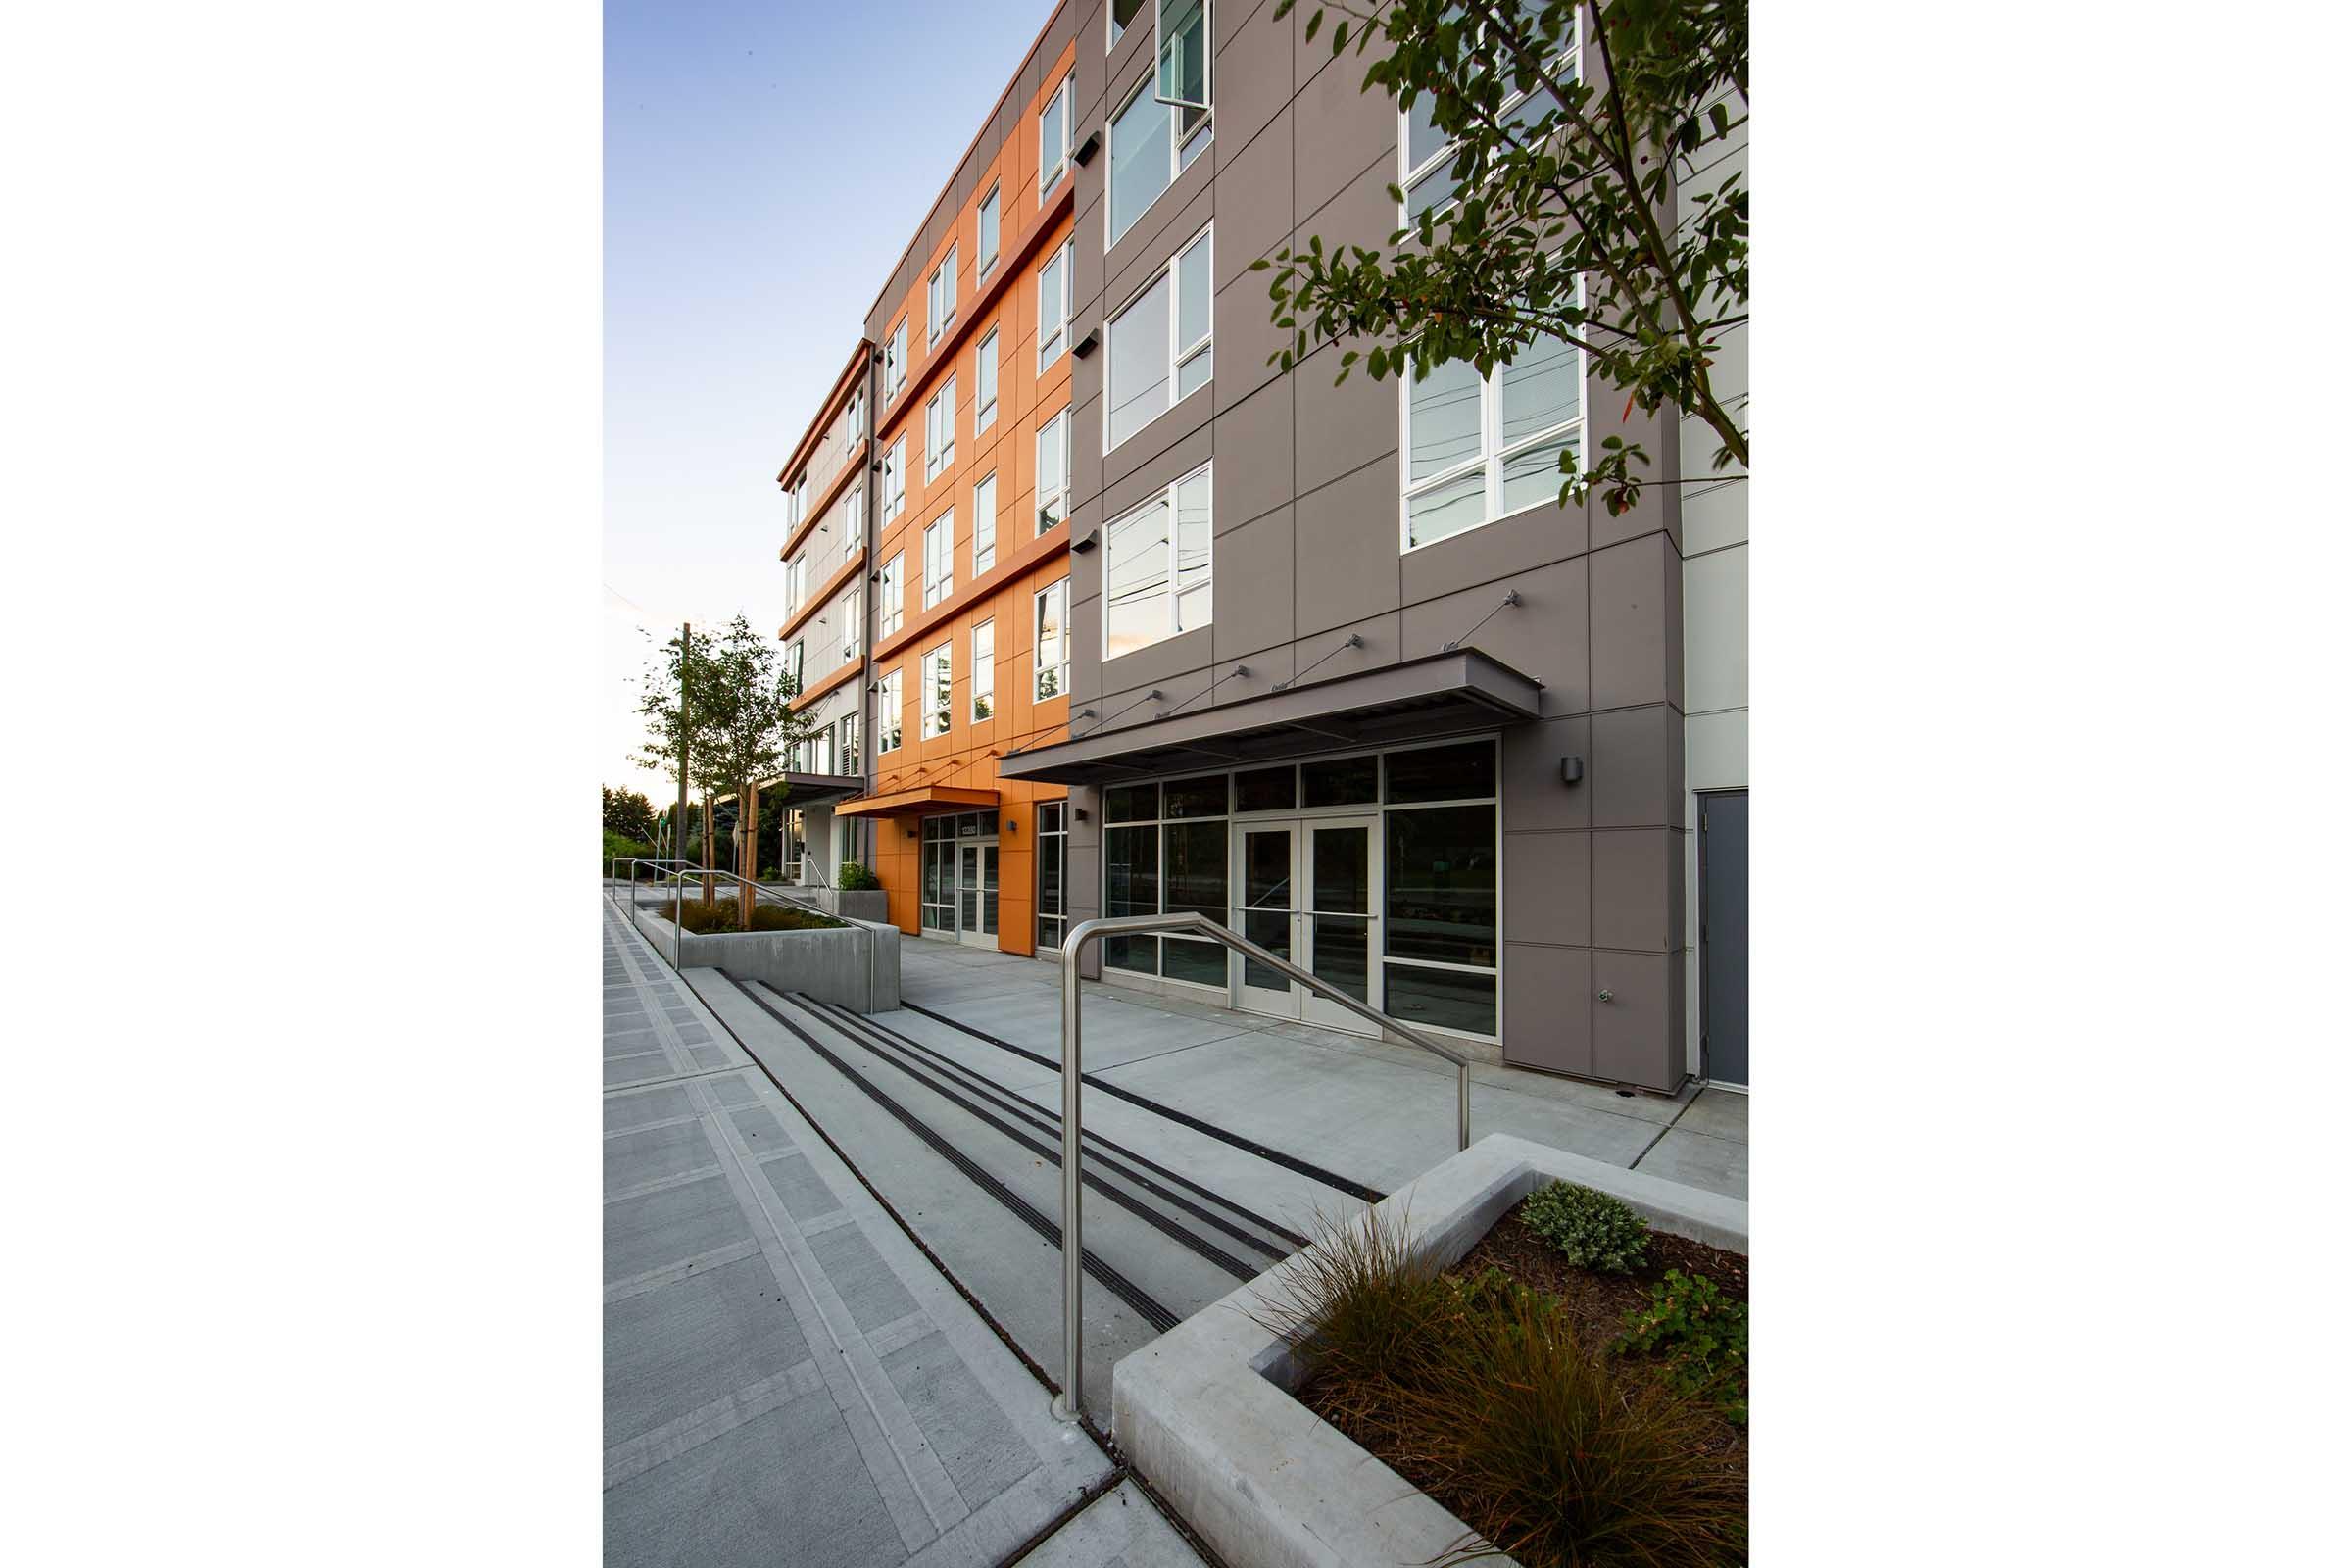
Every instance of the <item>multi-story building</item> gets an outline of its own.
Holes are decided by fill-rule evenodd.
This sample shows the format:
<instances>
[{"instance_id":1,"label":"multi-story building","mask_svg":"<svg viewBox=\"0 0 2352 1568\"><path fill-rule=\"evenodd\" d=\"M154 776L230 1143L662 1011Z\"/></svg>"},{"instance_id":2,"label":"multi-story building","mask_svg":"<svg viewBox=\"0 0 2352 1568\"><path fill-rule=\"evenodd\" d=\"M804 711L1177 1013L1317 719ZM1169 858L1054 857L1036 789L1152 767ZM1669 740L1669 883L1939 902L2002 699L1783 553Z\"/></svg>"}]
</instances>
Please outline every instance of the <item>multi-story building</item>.
<instances>
[{"instance_id":1,"label":"multi-story building","mask_svg":"<svg viewBox=\"0 0 2352 1568\"><path fill-rule=\"evenodd\" d=\"M1088 915L1201 909L1403 1019L1516 1064L1664 1091L1707 1071L1744 1083L1744 902L1736 967L1691 952L1729 928L1725 889L1744 890L1744 549L1741 485L1689 500L1658 482L1629 514L1557 503L1557 455L1621 433L1645 445L1666 481L1703 430L1626 412L1569 347L1540 348L1484 380L1464 365L1417 382L1338 376L1340 344L1281 372L1265 278L1249 265L1290 243L1383 246L1408 214L1446 197L1446 150L1383 94L1361 92L1361 61L1303 39L1305 12L1275 20L1272 0L1165 6L1172 102L1161 101L1152 10L1137 0L1063 0L866 320L875 404L868 586L869 791L834 814L875 823L871 854L902 928L1030 953ZM1352 1019L1210 944L1154 936L1103 943L1086 968L1102 980L1351 1029ZM1740 975L1738 1058L1703 1044L1730 990ZM1698 840L1736 792L1740 832ZM1688 625L1687 601L1704 595L1704 634ZM1706 686L1705 713L1686 703L1686 681ZM984 712L972 671L994 682Z\"/></svg>"}]
</instances>

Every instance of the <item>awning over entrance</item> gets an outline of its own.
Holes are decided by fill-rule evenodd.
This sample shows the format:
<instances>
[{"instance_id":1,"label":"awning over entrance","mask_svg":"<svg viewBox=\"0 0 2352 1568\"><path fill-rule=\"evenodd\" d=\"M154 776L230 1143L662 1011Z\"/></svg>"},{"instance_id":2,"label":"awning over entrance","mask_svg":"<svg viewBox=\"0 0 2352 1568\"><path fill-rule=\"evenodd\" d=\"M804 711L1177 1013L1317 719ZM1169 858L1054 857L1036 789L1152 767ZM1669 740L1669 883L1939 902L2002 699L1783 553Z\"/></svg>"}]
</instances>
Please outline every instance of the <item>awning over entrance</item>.
<instances>
[{"instance_id":1,"label":"awning over entrance","mask_svg":"<svg viewBox=\"0 0 2352 1568\"><path fill-rule=\"evenodd\" d=\"M858 794L864 787L864 781L859 776L789 771L779 778L765 781L760 786L763 796L781 785L790 786L784 800L790 806L819 805Z\"/></svg>"},{"instance_id":2,"label":"awning over entrance","mask_svg":"<svg viewBox=\"0 0 2352 1568\"><path fill-rule=\"evenodd\" d=\"M1005 757L999 763L1000 776L1057 783L1095 785L1200 768L1243 765L1343 747L1385 745L1538 716L1541 683L1472 648L1449 651L1192 713L1180 714Z\"/></svg>"},{"instance_id":3,"label":"awning over entrance","mask_svg":"<svg viewBox=\"0 0 2352 1568\"><path fill-rule=\"evenodd\" d=\"M836 808L836 816L892 815L915 815L946 811L996 808L1000 801L1000 792L995 790L939 786L921 786L913 789L867 797L848 802Z\"/></svg>"}]
</instances>

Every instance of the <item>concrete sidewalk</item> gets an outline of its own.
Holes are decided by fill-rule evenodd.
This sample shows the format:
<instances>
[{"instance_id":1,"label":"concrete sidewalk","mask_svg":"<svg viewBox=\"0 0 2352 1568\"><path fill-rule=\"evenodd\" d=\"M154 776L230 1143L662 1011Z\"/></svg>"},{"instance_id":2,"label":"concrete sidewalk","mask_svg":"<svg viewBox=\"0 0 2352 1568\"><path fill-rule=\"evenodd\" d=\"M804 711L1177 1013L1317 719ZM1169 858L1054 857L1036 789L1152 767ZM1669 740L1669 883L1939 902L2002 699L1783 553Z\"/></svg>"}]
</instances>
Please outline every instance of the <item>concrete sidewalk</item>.
<instances>
[{"instance_id":1,"label":"concrete sidewalk","mask_svg":"<svg viewBox=\"0 0 2352 1568\"><path fill-rule=\"evenodd\" d=\"M1385 1191L1396 1189L1454 1152L1454 1068L1420 1049L1250 1014L1223 1006L1089 983L1082 999L1084 1068L1104 1081L1154 1099L1224 1129L1324 1165ZM1472 1137L1499 1131L1745 1200L1747 1096L1718 1089L1685 1090L1675 1097L1620 1093L1612 1088L1506 1066L1472 1066ZM902 1000L1056 1060L1061 1047L1057 965L936 941L909 939L901 948ZM986 1070L1042 1104L1057 1103L1058 1076L1000 1053ZM1089 1125L1129 1115L1114 1099L1088 1091ZM880 1018L922 1038L944 1040L918 1015L894 1012Z\"/></svg>"},{"instance_id":2,"label":"concrete sidewalk","mask_svg":"<svg viewBox=\"0 0 2352 1568\"><path fill-rule=\"evenodd\" d=\"M1109 1461L1084 1434L1050 1417L1047 1393L609 903L604 907L606 1549L607 1564L998 1564L1113 1473ZM1143 1499L1124 1487L1103 1494L1030 1560L1174 1564L1198 1561ZM1045 1549L1083 1526L1057 1558Z\"/></svg>"}]
</instances>

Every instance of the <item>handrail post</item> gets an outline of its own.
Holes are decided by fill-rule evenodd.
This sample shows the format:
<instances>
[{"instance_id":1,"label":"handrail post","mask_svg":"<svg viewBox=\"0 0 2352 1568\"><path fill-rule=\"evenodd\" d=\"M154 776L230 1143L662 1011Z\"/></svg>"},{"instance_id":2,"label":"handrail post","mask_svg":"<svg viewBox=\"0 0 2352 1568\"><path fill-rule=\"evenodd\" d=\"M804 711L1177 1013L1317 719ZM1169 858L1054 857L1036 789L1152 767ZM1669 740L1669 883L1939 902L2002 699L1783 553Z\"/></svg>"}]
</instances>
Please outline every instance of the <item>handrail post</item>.
<instances>
[{"instance_id":1,"label":"handrail post","mask_svg":"<svg viewBox=\"0 0 2352 1568\"><path fill-rule=\"evenodd\" d=\"M1083 922L1065 936L1062 959L1061 1250L1064 1319L1064 1375L1062 1391L1052 1402L1053 1415L1066 1422L1078 1422L1082 1415L1083 1315L1083 1247L1081 1217L1081 1021L1079 964L1084 945L1093 939L1092 922Z\"/></svg>"}]
</instances>

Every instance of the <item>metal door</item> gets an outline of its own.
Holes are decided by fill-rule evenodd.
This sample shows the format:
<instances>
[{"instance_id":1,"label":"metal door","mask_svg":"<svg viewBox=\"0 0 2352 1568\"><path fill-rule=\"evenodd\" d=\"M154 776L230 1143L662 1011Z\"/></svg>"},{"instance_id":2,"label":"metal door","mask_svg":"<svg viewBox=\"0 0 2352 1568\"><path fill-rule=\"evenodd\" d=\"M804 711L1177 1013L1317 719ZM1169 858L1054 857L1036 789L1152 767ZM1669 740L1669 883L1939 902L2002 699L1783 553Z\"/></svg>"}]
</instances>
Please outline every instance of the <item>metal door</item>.
<instances>
[{"instance_id":1,"label":"metal door","mask_svg":"<svg viewBox=\"0 0 2352 1568\"><path fill-rule=\"evenodd\" d=\"M1745 1087L1749 1082L1747 985L1748 946L1748 791L1742 790L1706 793L1699 796L1702 998L1702 1072L1712 1082Z\"/></svg>"}]
</instances>

